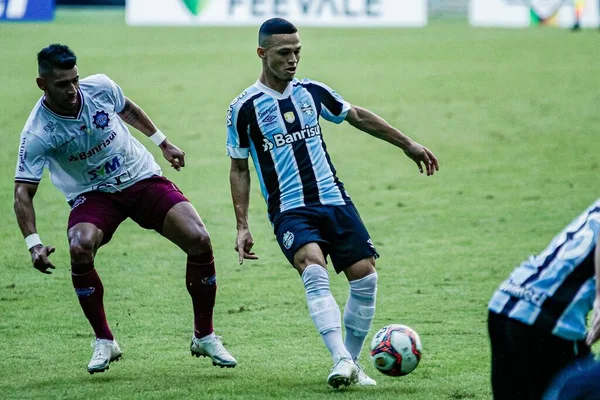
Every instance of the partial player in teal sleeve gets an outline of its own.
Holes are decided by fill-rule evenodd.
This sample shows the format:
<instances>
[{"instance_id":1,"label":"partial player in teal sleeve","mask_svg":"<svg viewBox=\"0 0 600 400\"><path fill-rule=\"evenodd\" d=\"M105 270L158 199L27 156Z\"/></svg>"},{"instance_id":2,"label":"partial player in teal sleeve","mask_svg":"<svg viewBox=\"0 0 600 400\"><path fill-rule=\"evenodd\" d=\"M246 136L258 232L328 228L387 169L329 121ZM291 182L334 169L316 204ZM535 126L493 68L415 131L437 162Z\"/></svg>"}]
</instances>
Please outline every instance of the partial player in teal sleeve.
<instances>
[{"instance_id":1,"label":"partial player in teal sleeve","mask_svg":"<svg viewBox=\"0 0 600 400\"><path fill-rule=\"evenodd\" d=\"M492 355L491 366L492 389L495 400L514 399L539 400L554 376L571 363L588 358L591 346L600 337L600 305L598 299L599 250L597 245L600 234L600 200L597 200L555 237L543 251L518 266L505 281L501 283L489 302L488 324ZM592 309L595 314L591 330L587 331L587 316Z\"/></svg>"}]
</instances>

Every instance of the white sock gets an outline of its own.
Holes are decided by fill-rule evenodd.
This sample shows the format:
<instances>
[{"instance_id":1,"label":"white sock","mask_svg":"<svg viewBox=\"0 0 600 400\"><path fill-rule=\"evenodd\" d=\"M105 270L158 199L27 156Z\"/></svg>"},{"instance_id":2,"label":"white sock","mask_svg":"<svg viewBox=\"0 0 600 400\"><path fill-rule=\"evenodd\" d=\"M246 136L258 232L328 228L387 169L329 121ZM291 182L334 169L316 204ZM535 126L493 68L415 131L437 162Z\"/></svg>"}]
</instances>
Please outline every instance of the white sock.
<instances>
[{"instance_id":1,"label":"white sock","mask_svg":"<svg viewBox=\"0 0 600 400\"><path fill-rule=\"evenodd\" d=\"M326 346L330 352L335 364L341 358L351 358L349 353L344 345L342 335L340 309L330 291L329 277L326 269L318 265L314 264L309 266L303 271L302 278L305 287L307 302L310 315Z\"/></svg>"},{"instance_id":2,"label":"white sock","mask_svg":"<svg viewBox=\"0 0 600 400\"><path fill-rule=\"evenodd\" d=\"M354 360L358 359L367 335L370 329L375 312L375 307L378 273L373 273L361 279L350 281L350 291L349 298L344 311L344 323L346 331L345 346L348 351Z\"/></svg>"}]
</instances>

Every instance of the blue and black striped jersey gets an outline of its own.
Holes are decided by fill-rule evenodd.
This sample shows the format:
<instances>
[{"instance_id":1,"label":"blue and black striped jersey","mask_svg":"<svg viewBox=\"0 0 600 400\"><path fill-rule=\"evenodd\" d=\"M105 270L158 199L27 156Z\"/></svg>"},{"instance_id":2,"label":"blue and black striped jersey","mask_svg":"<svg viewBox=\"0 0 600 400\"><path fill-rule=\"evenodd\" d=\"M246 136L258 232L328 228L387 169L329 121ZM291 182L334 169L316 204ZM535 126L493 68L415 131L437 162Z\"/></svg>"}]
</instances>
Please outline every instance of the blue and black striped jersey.
<instances>
[{"instance_id":1,"label":"blue and black striped jersey","mask_svg":"<svg viewBox=\"0 0 600 400\"><path fill-rule=\"evenodd\" d=\"M324 142L319 117L338 124L344 121L351 106L329 87L317 81L293 79L283 93L276 92L258 81L233 100L227 112L227 155L235 159L252 157L258 176L262 193L267 203L269 216L272 222L278 213L298 207L316 205L339 205L352 204L342 184L338 179Z\"/></svg>"},{"instance_id":2,"label":"blue and black striped jersey","mask_svg":"<svg viewBox=\"0 0 600 400\"><path fill-rule=\"evenodd\" d=\"M600 233L600 199L557 235L543 252L524 262L514 270L508 279L502 283L493 296L489 304L490 311L506 316L568 340L580 340L585 338L587 315L593 307L595 296L595 281L594 252Z\"/></svg>"}]
</instances>

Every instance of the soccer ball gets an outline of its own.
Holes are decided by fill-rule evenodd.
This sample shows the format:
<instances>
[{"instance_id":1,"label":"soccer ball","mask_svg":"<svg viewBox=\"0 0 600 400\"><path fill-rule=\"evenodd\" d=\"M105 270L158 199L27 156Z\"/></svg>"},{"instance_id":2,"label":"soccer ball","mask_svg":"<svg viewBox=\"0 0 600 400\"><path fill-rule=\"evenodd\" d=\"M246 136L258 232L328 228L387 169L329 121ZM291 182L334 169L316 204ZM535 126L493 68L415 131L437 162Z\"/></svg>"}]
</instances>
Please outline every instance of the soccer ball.
<instances>
[{"instance_id":1,"label":"soccer ball","mask_svg":"<svg viewBox=\"0 0 600 400\"><path fill-rule=\"evenodd\" d=\"M422 343L417 333L411 328L407 326L398 324L395 324L386 326L377 332L371 341L370 352L370 359L376 369L384 374L391 376L403 376L408 374L414 370L420 362L422 350Z\"/></svg>"}]
</instances>

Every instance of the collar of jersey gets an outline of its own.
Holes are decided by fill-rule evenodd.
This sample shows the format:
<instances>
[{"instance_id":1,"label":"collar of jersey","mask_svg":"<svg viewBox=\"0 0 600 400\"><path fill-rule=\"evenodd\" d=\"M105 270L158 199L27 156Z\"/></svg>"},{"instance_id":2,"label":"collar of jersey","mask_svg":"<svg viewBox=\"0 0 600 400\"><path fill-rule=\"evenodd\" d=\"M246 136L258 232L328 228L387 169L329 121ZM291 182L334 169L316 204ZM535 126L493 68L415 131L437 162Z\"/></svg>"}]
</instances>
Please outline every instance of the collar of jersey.
<instances>
[{"instance_id":1,"label":"collar of jersey","mask_svg":"<svg viewBox=\"0 0 600 400\"><path fill-rule=\"evenodd\" d=\"M291 81L286 88L282 94L270 88L262 83L258 79L255 84L255 87L259 90L272 97L276 99L281 100L288 98L292 93L294 81Z\"/></svg>"},{"instance_id":2,"label":"collar of jersey","mask_svg":"<svg viewBox=\"0 0 600 400\"><path fill-rule=\"evenodd\" d=\"M84 99L83 92L82 94L80 87L78 90L79 97L80 95L81 102L79 111L76 117L59 114L53 111L48 107L46 105L44 101L45 97L45 96L42 97L41 102L42 107L55 116L64 119L69 119L76 120L81 118L82 113L84 106Z\"/></svg>"}]
</instances>

